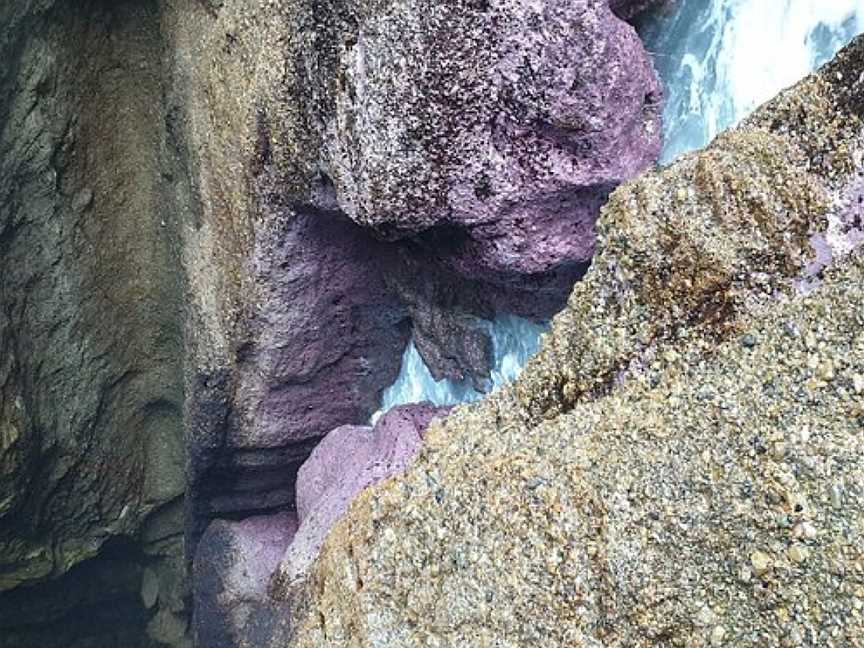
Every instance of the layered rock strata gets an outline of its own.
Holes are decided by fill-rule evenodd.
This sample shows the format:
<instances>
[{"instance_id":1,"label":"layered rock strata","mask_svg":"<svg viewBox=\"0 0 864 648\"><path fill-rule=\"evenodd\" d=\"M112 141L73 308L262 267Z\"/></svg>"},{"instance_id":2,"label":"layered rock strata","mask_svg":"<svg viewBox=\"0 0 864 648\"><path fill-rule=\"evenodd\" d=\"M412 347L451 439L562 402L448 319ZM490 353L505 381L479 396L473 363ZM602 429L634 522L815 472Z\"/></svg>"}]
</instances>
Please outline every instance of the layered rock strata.
<instances>
[{"instance_id":1,"label":"layered rock strata","mask_svg":"<svg viewBox=\"0 0 864 648\"><path fill-rule=\"evenodd\" d=\"M194 567L193 578L196 612L194 625L196 645L211 648L254 648L287 640L293 630L290 604L273 600L270 594L272 576L282 563L290 576L281 579L289 585L305 576L330 528L346 511L351 501L364 489L402 472L420 449L425 430L434 418L446 414L447 409L421 404L393 408L373 426L342 426L329 433L318 445L300 469L297 479L296 511L249 517L241 521L217 520L210 524L200 541Z\"/></svg>"}]
</instances>

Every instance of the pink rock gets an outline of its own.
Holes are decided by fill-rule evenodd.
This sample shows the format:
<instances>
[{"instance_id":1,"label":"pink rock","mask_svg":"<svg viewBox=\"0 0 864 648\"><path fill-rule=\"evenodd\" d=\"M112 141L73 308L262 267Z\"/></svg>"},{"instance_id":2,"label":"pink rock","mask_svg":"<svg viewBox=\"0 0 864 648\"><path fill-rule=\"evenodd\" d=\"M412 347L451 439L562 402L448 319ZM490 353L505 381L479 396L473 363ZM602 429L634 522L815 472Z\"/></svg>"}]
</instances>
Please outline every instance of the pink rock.
<instances>
[{"instance_id":1,"label":"pink rock","mask_svg":"<svg viewBox=\"0 0 864 648\"><path fill-rule=\"evenodd\" d=\"M361 22L356 41L337 62L340 85L323 161L334 184L340 207L350 218L392 240L443 229L451 242L444 252L450 264L468 278L491 280L500 275L534 275L592 258L594 238L593 225L601 205L612 188L654 163L661 147L662 88L635 30L613 14L606 0L502 0L468 3L417 0L410 3L384 3L389 8L370 15L368 27ZM617 2L618 10L643 4Z\"/></svg>"},{"instance_id":2,"label":"pink rock","mask_svg":"<svg viewBox=\"0 0 864 648\"><path fill-rule=\"evenodd\" d=\"M423 435L431 420L446 413L450 408L439 408L426 404L397 407L385 414L374 427L342 426L328 434L299 470L297 484L297 509L300 526L282 561L281 572L288 577L289 582L303 575L314 560L329 530L348 509L354 498L367 487L402 472L420 449Z\"/></svg>"},{"instance_id":3,"label":"pink rock","mask_svg":"<svg viewBox=\"0 0 864 648\"><path fill-rule=\"evenodd\" d=\"M297 530L297 518L289 512L251 517L239 522L218 520L211 523L199 542L193 566L193 587L196 607L194 629L196 644L210 648L235 648L236 637L251 633L262 616L269 617L274 606L267 599L267 591L271 577Z\"/></svg>"}]
</instances>

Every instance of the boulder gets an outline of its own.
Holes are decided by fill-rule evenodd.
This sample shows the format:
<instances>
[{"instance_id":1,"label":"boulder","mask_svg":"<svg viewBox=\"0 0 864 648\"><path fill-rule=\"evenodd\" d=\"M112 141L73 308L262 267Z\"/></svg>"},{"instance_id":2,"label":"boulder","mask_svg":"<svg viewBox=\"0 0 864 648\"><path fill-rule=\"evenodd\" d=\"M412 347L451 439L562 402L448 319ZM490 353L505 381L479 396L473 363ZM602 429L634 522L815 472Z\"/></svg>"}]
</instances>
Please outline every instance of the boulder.
<instances>
[{"instance_id":1,"label":"boulder","mask_svg":"<svg viewBox=\"0 0 864 648\"><path fill-rule=\"evenodd\" d=\"M347 33L335 48L333 64L309 80L332 96L319 163L334 185L339 208L352 219L391 240L439 230L449 240L448 262L465 277L497 280L502 276L538 274L589 260L593 251L593 222L612 188L654 163L660 150L662 90L651 63L634 30L614 16L604 0L529 3L522 0L441 3L430 0L356 4L350 22L334 12L334 28ZM318 56L306 50L303 60Z\"/></svg>"}]
</instances>

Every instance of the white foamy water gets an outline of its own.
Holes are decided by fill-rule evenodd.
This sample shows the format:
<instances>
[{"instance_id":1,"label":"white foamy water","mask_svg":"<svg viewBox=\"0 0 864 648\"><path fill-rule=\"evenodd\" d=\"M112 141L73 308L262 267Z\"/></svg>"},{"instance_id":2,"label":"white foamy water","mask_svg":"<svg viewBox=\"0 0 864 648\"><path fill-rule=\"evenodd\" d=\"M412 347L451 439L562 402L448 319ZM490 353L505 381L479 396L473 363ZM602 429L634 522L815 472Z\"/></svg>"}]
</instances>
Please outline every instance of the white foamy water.
<instances>
[{"instance_id":1,"label":"white foamy water","mask_svg":"<svg viewBox=\"0 0 864 648\"><path fill-rule=\"evenodd\" d=\"M667 88L667 102L664 114L664 147L660 163L667 164L683 153L702 148L720 132L738 123L759 106L827 61L857 34L864 32L864 0L671 0L671 5L646 17L638 29ZM428 401L442 406L475 400L481 397L467 382L434 381L413 344L408 345L397 382L384 392L381 412L399 404ZM515 379L524 364L539 349L539 337L546 327L511 315L503 315L487 325L495 348L495 367L491 378L495 387Z\"/></svg>"},{"instance_id":2,"label":"white foamy water","mask_svg":"<svg viewBox=\"0 0 864 648\"><path fill-rule=\"evenodd\" d=\"M665 143L661 163L669 163L682 153L701 148L722 131L736 124L783 89L792 85L827 61L857 34L864 32L864 0L671 0L671 5L648 16L638 28L647 48L653 54L656 68L667 86L667 101L664 116Z\"/></svg>"},{"instance_id":3,"label":"white foamy water","mask_svg":"<svg viewBox=\"0 0 864 648\"><path fill-rule=\"evenodd\" d=\"M469 380L458 382L449 380L435 381L419 354L412 341L404 353L400 373L395 383L384 392L380 410L372 420L395 405L428 401L436 405L450 405L478 400L483 394L475 390ZM514 380L528 359L537 352L541 335L548 327L514 315L502 314L493 321L479 324L489 333L493 343L493 369L491 373L493 388Z\"/></svg>"}]
</instances>

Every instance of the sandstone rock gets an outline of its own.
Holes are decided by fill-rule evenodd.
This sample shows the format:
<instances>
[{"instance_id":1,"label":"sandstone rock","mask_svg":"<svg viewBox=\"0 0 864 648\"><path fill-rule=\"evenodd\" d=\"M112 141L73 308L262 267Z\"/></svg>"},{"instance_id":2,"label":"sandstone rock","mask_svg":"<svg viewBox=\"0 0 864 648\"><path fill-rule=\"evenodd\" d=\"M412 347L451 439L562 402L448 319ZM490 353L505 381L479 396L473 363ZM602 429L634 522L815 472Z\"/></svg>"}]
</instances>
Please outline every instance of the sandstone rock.
<instances>
[{"instance_id":1,"label":"sandstone rock","mask_svg":"<svg viewBox=\"0 0 864 648\"><path fill-rule=\"evenodd\" d=\"M852 385L864 365L864 255L861 248L836 254L814 289L804 295L795 286L814 254L810 237L827 231L834 211L864 172L860 163L864 142L864 38L859 38L824 69L759 110L743 126L668 168L652 172L616 191L600 219L599 255L552 328L544 347L516 384L475 405L461 407L428 431L421 454L402 476L364 492L328 536L303 591L281 589L294 602L295 646L402 646L435 645L654 646L660 643L758 646L789 636L820 644L853 645L862 634L862 586L857 567L861 543L864 467L860 441L864 411ZM835 364L832 379L821 378L811 364L815 352ZM820 530L816 537L794 533L804 523ZM787 447L781 458L767 450L776 442ZM749 332L759 342L749 347L739 341Z\"/></svg>"}]
</instances>

